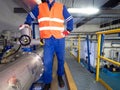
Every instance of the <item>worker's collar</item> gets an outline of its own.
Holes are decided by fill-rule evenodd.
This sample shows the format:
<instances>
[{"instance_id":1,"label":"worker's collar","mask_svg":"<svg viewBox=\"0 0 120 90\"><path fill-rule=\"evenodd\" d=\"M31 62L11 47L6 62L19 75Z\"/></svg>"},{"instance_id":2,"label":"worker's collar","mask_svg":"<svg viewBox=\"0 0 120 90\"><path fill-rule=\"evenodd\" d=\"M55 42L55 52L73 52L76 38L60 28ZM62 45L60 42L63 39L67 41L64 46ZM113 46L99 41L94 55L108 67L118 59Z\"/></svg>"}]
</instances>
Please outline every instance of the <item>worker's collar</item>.
<instances>
[{"instance_id":1,"label":"worker's collar","mask_svg":"<svg viewBox=\"0 0 120 90\"><path fill-rule=\"evenodd\" d=\"M48 0L46 0L48 4L52 4L56 1L54 0L50 3L50 1Z\"/></svg>"}]
</instances>

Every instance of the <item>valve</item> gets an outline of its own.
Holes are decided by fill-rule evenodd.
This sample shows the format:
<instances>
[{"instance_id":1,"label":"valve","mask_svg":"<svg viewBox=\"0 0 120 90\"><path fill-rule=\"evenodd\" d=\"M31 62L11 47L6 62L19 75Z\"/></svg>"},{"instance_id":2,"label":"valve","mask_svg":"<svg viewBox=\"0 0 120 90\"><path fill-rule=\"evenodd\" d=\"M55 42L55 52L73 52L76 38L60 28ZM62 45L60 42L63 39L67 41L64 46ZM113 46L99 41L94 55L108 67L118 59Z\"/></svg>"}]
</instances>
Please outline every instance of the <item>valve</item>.
<instances>
[{"instance_id":1,"label":"valve","mask_svg":"<svg viewBox=\"0 0 120 90\"><path fill-rule=\"evenodd\" d=\"M23 46L25 46L30 45L31 41L31 40L30 36L26 35L22 35L19 39L20 44Z\"/></svg>"}]
</instances>

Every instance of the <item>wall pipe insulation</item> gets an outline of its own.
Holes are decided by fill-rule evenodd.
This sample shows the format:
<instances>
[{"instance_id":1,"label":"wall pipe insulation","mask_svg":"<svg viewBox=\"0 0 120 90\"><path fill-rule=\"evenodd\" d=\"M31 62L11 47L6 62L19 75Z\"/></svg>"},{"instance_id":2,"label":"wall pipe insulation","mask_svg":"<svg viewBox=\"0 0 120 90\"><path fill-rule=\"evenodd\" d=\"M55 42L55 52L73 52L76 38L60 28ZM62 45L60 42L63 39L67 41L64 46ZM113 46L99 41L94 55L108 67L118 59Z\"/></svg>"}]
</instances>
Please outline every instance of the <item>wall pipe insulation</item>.
<instances>
[{"instance_id":1,"label":"wall pipe insulation","mask_svg":"<svg viewBox=\"0 0 120 90\"><path fill-rule=\"evenodd\" d=\"M40 47L40 50L37 51L32 53L30 52L31 53L25 52L23 52L22 55L21 55L13 62L11 62L7 64L3 65L4 64L0 65L0 90L29 90L29 89L32 84L33 83L38 80L41 76L44 70L42 58L43 56L43 51Z\"/></svg>"}]
</instances>

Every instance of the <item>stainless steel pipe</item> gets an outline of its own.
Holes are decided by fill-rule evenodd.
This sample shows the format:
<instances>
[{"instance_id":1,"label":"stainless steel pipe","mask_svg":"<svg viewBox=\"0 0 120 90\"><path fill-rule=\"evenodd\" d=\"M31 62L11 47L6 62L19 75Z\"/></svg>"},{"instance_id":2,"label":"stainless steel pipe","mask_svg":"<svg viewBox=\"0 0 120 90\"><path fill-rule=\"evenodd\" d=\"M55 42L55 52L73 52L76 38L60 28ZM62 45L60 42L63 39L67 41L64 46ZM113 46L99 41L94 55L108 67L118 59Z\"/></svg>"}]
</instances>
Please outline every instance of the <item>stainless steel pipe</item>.
<instances>
[{"instance_id":1,"label":"stainless steel pipe","mask_svg":"<svg viewBox=\"0 0 120 90\"><path fill-rule=\"evenodd\" d=\"M0 67L0 90L29 90L29 89L32 84L33 83L40 78L44 70L42 58L43 56L43 50L41 49L36 52L32 53L25 53L27 52L21 53L23 54L16 59L18 60L15 60L15 61L8 64L4 65Z\"/></svg>"}]
</instances>

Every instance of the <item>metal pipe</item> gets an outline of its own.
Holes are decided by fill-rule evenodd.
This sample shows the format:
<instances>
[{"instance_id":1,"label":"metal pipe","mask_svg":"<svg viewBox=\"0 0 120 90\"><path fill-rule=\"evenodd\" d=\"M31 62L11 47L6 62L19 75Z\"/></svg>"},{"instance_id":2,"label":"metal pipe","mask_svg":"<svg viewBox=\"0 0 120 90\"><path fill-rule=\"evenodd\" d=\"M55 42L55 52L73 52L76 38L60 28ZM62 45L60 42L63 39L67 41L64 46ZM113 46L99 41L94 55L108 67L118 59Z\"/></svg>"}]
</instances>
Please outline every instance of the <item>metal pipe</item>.
<instances>
[{"instance_id":1,"label":"metal pipe","mask_svg":"<svg viewBox=\"0 0 120 90\"><path fill-rule=\"evenodd\" d=\"M104 60L114 64L120 66L120 63L110 59L102 56L99 57Z\"/></svg>"},{"instance_id":2,"label":"metal pipe","mask_svg":"<svg viewBox=\"0 0 120 90\"><path fill-rule=\"evenodd\" d=\"M40 45L40 39L32 39L30 45Z\"/></svg>"},{"instance_id":3,"label":"metal pipe","mask_svg":"<svg viewBox=\"0 0 120 90\"><path fill-rule=\"evenodd\" d=\"M101 41L101 34L98 34L98 41L97 54L97 62L96 66L97 64L96 71L96 81L99 81L99 77L100 69L99 71L100 65L100 49L101 45L100 47L101 43L100 45Z\"/></svg>"},{"instance_id":4,"label":"metal pipe","mask_svg":"<svg viewBox=\"0 0 120 90\"><path fill-rule=\"evenodd\" d=\"M120 33L120 28L116 29L104 31L98 32L95 34L111 34Z\"/></svg>"},{"instance_id":5,"label":"metal pipe","mask_svg":"<svg viewBox=\"0 0 120 90\"><path fill-rule=\"evenodd\" d=\"M80 63L80 35L78 38L78 63Z\"/></svg>"},{"instance_id":6,"label":"metal pipe","mask_svg":"<svg viewBox=\"0 0 120 90\"><path fill-rule=\"evenodd\" d=\"M0 90L29 90L29 89L32 84L33 83L38 80L41 76L43 72L44 68L43 67L42 56L43 58L43 50L41 49L33 53L29 53L23 52L22 55L21 55L17 58L16 59L14 62L9 63L2 66L0 64Z\"/></svg>"},{"instance_id":7,"label":"metal pipe","mask_svg":"<svg viewBox=\"0 0 120 90\"><path fill-rule=\"evenodd\" d=\"M104 40L105 35L103 33L101 36L101 41L100 45L101 43L100 48L100 55L102 55L103 48Z\"/></svg>"},{"instance_id":8,"label":"metal pipe","mask_svg":"<svg viewBox=\"0 0 120 90\"><path fill-rule=\"evenodd\" d=\"M91 61L90 58L90 42L88 34L86 38L87 43L87 47L88 59L88 70L91 71L90 66L91 68L90 61Z\"/></svg>"}]
</instances>

